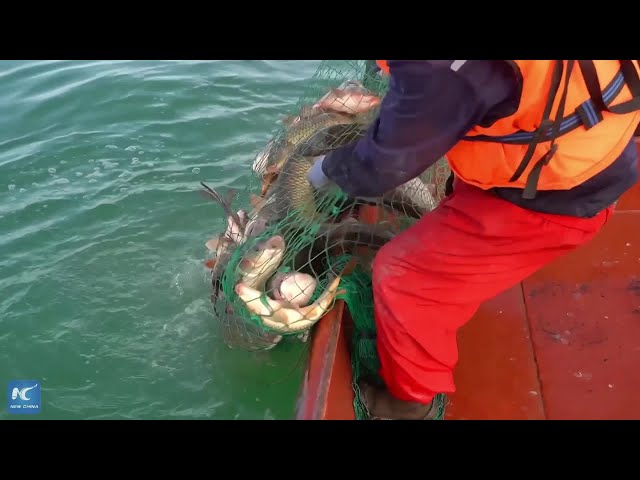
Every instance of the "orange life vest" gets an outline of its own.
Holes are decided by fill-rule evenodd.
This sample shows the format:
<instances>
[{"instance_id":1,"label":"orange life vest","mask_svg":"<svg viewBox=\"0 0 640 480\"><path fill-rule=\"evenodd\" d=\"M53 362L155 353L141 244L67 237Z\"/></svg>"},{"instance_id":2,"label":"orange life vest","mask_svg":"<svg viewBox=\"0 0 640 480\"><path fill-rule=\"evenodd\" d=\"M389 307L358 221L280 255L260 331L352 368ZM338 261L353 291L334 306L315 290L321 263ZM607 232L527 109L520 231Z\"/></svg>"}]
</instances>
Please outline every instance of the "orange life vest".
<instances>
[{"instance_id":1,"label":"orange life vest","mask_svg":"<svg viewBox=\"0 0 640 480\"><path fill-rule=\"evenodd\" d=\"M376 60L376 62L378 66L385 74L389 74L389 68L386 60Z\"/></svg>"},{"instance_id":2,"label":"orange life vest","mask_svg":"<svg viewBox=\"0 0 640 480\"><path fill-rule=\"evenodd\" d=\"M638 73L640 66L637 60L515 60L509 62L521 73L523 85L519 107L515 113L486 127L476 126L446 154L451 169L459 179L483 189L498 187L524 188L523 198L534 198L537 190L567 190L588 180L614 162L628 144L640 122L640 80ZM376 60L383 73L390 73L386 60Z\"/></svg>"}]
</instances>

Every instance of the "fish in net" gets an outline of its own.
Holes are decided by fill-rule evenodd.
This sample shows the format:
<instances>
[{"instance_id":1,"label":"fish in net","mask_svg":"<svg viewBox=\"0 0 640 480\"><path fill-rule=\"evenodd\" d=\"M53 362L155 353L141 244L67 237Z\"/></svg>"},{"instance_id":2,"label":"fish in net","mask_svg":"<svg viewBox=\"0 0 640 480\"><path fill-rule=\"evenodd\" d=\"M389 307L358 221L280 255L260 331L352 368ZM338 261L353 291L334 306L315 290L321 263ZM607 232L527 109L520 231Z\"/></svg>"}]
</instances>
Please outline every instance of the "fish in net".
<instances>
[{"instance_id":1,"label":"fish in net","mask_svg":"<svg viewBox=\"0 0 640 480\"><path fill-rule=\"evenodd\" d=\"M244 192L217 192L203 183L206 193L224 207L228 228L206 244L216 254L212 274L212 300L215 316L227 346L249 350L271 349L289 335L305 340L311 328L330 310L337 299L343 299L350 310L370 313L359 315L353 342L360 366L354 365L354 378L366 366L375 365L375 347L362 345L374 341L369 330L374 329L370 287L371 265L376 252L405 228L433 209L443 197L450 172L445 157L414 179L377 198L350 198L335 185L317 192L306 179L315 158L362 138L375 117L387 87L387 79L377 72L373 61L323 60L289 117L283 119L281 127L257 155L252 165L252 180ZM234 198L242 207L233 206Z\"/></svg>"}]
</instances>

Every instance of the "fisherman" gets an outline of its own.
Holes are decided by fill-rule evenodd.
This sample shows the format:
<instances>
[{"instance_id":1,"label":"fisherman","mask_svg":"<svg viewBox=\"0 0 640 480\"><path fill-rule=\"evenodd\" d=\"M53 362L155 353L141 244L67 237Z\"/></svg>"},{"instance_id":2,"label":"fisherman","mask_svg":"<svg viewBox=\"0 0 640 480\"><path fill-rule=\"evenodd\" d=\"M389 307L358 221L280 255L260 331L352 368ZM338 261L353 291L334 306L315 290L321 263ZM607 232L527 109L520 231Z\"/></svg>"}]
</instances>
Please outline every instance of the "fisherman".
<instances>
[{"instance_id":1,"label":"fisherman","mask_svg":"<svg viewBox=\"0 0 640 480\"><path fill-rule=\"evenodd\" d=\"M457 330L471 319L482 303L515 285L548 264L592 240L611 216L616 201L638 181L638 159L632 136L640 123L640 82L636 61L622 60L539 61L527 60L441 60L393 61L376 61L384 73L390 76L389 89L382 102L378 116L362 140L318 158L309 174L309 182L318 190L334 183L351 197L376 197L414 178L446 154L454 178L453 189L438 207L380 249L373 263L374 306L381 377L386 389L364 380L358 387L372 419L432 419L438 410L435 400L455 391L453 371L458 359Z\"/></svg>"}]
</instances>

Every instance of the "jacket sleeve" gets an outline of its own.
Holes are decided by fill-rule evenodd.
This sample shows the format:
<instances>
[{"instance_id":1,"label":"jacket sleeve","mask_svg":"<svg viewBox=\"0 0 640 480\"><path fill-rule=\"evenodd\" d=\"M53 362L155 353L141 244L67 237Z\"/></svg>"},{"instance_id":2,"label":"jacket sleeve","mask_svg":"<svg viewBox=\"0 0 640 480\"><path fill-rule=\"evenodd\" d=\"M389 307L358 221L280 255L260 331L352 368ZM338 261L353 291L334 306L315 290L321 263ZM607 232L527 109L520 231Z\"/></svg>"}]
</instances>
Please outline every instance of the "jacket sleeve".
<instances>
[{"instance_id":1,"label":"jacket sleeve","mask_svg":"<svg viewBox=\"0 0 640 480\"><path fill-rule=\"evenodd\" d=\"M516 110L519 99L519 82L513 69L505 61L466 61L458 71L451 69L452 61L423 61L389 61L390 75L389 89L382 102L379 114L361 140L325 155L321 165L322 172L351 196L373 197L381 195L418 176L445 154L475 125L497 109L509 114Z\"/></svg>"}]
</instances>

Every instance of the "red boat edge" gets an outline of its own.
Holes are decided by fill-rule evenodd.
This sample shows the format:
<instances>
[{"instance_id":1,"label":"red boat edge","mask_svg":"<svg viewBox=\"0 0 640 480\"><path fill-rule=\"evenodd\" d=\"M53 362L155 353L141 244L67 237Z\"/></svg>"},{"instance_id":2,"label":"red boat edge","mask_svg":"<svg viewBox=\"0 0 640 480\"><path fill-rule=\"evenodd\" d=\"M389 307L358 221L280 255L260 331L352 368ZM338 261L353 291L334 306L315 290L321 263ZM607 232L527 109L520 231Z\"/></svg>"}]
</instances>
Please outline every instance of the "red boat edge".
<instances>
[{"instance_id":1,"label":"red boat edge","mask_svg":"<svg viewBox=\"0 0 640 480\"><path fill-rule=\"evenodd\" d=\"M593 242L551 264L516 286L482 305L474 318L459 331L460 358L456 370L457 391L450 396L445 419L640 419L638 404L640 385L633 381L640 364L640 223L640 183L636 185L620 199L609 222ZM295 415L296 420L355 420L349 340L351 321L347 307L340 301L315 327L310 339L311 348ZM636 137L636 145L640 154L640 142Z\"/></svg>"},{"instance_id":2,"label":"red boat edge","mask_svg":"<svg viewBox=\"0 0 640 480\"><path fill-rule=\"evenodd\" d=\"M296 419L303 420L355 420L355 415L353 407L354 393L351 386L351 365L348 330L350 326L348 309L342 300L338 300L332 309L317 324L310 338L311 345L306 372L297 406Z\"/></svg>"}]
</instances>

